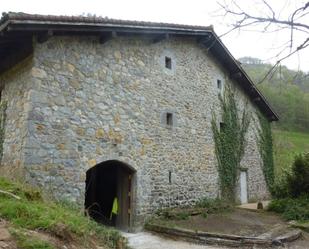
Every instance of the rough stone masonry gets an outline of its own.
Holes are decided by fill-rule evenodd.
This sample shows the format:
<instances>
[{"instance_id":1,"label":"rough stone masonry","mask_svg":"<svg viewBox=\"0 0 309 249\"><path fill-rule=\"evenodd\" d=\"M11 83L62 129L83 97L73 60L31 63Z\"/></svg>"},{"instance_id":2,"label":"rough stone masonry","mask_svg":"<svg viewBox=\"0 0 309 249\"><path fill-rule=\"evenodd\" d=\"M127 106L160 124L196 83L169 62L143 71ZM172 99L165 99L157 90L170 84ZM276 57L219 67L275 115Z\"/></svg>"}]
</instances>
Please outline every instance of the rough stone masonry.
<instances>
[{"instance_id":1,"label":"rough stone masonry","mask_svg":"<svg viewBox=\"0 0 309 249\"><path fill-rule=\"evenodd\" d=\"M98 37L66 36L56 36L43 43L34 42L34 51L33 55L0 76L0 80L4 87L1 98L8 102L3 156L1 172L12 175L25 177L27 181L37 184L58 198L67 199L77 202L82 206L84 201L86 170L103 161L114 159L127 163L136 170L134 213L136 220L141 220L158 208L193 204L201 197L215 197L219 196L218 177L211 126L212 110L220 117L220 105L218 96L229 83L236 88L240 110L246 106L251 112L253 116L247 135L246 152L241 164L248 171L248 199L262 199L268 195L261 167L261 159L258 151L256 137L257 119L255 114L258 109L228 76L228 72L195 40L190 38L171 38L155 43L146 37L117 37L103 44L98 43ZM166 115L170 115L171 123L166 123ZM218 79L223 86L218 89Z\"/></svg>"}]
</instances>

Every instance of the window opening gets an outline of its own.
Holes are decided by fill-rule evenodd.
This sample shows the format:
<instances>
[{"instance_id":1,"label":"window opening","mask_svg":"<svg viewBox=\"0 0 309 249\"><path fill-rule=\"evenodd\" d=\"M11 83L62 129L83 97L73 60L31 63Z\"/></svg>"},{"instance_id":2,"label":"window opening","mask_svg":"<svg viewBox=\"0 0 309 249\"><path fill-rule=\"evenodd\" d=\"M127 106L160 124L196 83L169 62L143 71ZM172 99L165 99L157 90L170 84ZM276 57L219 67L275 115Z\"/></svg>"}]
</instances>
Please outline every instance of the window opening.
<instances>
[{"instance_id":1,"label":"window opening","mask_svg":"<svg viewBox=\"0 0 309 249\"><path fill-rule=\"evenodd\" d=\"M173 114L171 113L166 113L166 124L169 126L173 126Z\"/></svg>"},{"instance_id":2,"label":"window opening","mask_svg":"<svg viewBox=\"0 0 309 249\"><path fill-rule=\"evenodd\" d=\"M217 82L217 88L221 90L222 90L222 81L218 79Z\"/></svg>"},{"instance_id":3,"label":"window opening","mask_svg":"<svg viewBox=\"0 0 309 249\"><path fill-rule=\"evenodd\" d=\"M169 69L172 69L172 59L171 58L166 56L165 59L165 67Z\"/></svg>"}]
</instances>

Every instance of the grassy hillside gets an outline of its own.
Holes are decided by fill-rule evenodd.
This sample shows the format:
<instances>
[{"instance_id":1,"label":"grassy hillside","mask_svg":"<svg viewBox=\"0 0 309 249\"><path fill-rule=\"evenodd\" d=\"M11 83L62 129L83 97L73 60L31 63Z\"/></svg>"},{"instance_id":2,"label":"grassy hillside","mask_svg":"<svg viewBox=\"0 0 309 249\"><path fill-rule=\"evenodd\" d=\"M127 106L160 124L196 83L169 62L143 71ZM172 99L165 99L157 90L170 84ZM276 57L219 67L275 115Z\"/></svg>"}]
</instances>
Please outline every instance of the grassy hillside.
<instances>
[{"instance_id":1,"label":"grassy hillside","mask_svg":"<svg viewBox=\"0 0 309 249\"><path fill-rule=\"evenodd\" d=\"M274 149L275 171L276 175L279 176L286 170L289 170L292 164L295 155L300 153L309 152L309 133L294 132L288 131L277 130L273 130Z\"/></svg>"},{"instance_id":2,"label":"grassy hillside","mask_svg":"<svg viewBox=\"0 0 309 249\"><path fill-rule=\"evenodd\" d=\"M94 249L98 248L109 249L116 248L122 240L121 235L116 230L102 226L85 216L82 210L67 203L61 203L44 200L38 190L24 184L17 183L0 177L0 229L5 229L10 232L12 239L7 243L15 245L8 248L31 249L52 249L59 248Z\"/></svg>"}]
</instances>

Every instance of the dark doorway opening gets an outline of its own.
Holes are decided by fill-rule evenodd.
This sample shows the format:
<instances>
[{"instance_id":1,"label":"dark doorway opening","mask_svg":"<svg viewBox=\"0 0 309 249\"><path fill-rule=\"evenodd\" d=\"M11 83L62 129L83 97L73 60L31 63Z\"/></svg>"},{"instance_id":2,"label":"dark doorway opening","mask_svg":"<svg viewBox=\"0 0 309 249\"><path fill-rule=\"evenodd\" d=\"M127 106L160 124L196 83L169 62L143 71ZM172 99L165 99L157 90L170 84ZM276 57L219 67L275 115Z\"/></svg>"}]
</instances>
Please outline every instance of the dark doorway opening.
<instances>
[{"instance_id":1,"label":"dark doorway opening","mask_svg":"<svg viewBox=\"0 0 309 249\"><path fill-rule=\"evenodd\" d=\"M114 226L122 230L128 231L131 225L132 199L132 177L134 173L134 170L124 163L114 160L106 161L95 166L86 172L85 209L88 215L98 222L107 225ZM115 209L115 204L117 207L117 214L111 212Z\"/></svg>"}]
</instances>

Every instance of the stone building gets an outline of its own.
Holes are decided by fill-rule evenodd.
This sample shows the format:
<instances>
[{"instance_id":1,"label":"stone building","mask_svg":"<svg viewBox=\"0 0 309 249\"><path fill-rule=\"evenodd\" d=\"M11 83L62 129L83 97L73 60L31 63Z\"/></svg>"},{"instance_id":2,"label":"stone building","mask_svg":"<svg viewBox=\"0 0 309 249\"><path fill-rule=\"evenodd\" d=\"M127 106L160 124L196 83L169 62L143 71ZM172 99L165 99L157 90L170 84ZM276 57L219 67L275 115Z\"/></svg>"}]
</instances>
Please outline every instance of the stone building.
<instances>
[{"instance_id":1,"label":"stone building","mask_svg":"<svg viewBox=\"0 0 309 249\"><path fill-rule=\"evenodd\" d=\"M226 86L230 85L236 89L239 109L246 108L252 112L252 121L248 131L245 155L241 164L243 168L239 193L242 202L252 199L262 199L268 195L261 167L262 162L258 151L256 137L257 131L256 112L260 111L270 122L278 119L265 99L217 36L211 27L114 20L105 18L31 15L20 13L4 14L0 22L0 71L1 101L7 103L1 174L22 178L61 199L68 199L86 207L90 215L99 221L110 222L121 228L135 227L142 223L145 217L157 209L166 207L191 205L202 197L219 197L218 177L211 126L212 110L220 117L220 106L218 95L223 93ZM116 221L110 221L110 211L116 196L120 209Z\"/></svg>"}]
</instances>

